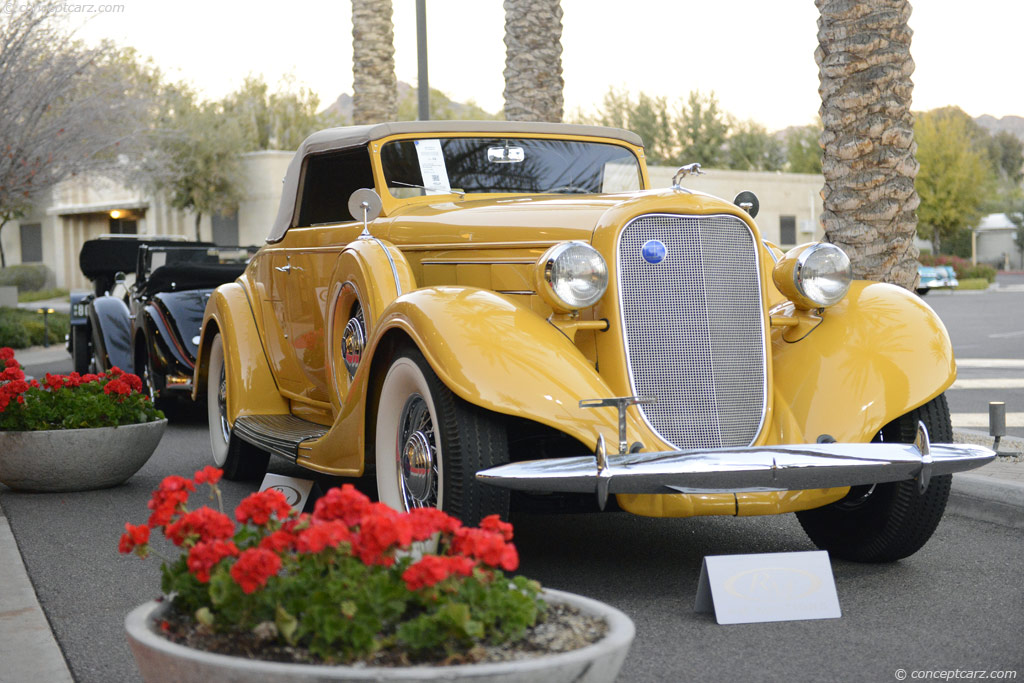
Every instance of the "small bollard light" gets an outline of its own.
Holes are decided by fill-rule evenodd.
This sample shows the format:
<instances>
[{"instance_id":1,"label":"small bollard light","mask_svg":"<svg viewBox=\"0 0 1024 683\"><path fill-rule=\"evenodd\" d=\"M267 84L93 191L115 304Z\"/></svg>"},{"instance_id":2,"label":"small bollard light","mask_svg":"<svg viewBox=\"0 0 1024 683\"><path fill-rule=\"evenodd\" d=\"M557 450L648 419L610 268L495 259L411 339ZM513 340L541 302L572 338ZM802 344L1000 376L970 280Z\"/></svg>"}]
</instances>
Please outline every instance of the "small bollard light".
<instances>
[{"instance_id":1,"label":"small bollard light","mask_svg":"<svg viewBox=\"0 0 1024 683\"><path fill-rule=\"evenodd\" d=\"M48 328L48 315L54 313L56 309L50 308L38 308L36 312L43 314L44 332L43 347L49 347Z\"/></svg>"},{"instance_id":2,"label":"small bollard light","mask_svg":"<svg viewBox=\"0 0 1024 683\"><path fill-rule=\"evenodd\" d=\"M998 453L998 448L1001 437L1006 436L1006 425L1005 402L989 402L989 427L990 435L994 437L993 449Z\"/></svg>"}]
</instances>

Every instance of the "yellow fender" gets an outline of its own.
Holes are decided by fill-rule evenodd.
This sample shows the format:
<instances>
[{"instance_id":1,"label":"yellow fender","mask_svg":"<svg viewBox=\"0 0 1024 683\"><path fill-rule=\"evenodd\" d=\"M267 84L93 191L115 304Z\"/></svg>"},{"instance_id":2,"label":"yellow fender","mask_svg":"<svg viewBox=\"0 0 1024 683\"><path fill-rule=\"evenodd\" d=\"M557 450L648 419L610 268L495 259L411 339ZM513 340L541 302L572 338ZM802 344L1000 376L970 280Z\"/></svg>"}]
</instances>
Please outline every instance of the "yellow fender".
<instances>
[{"instance_id":1,"label":"yellow fender","mask_svg":"<svg viewBox=\"0 0 1024 683\"><path fill-rule=\"evenodd\" d=\"M232 390L228 392L228 420L233 424L238 415L263 414L288 414L289 403L281 397L266 358L246 291L241 284L235 282L219 286L210 297L205 310L198 355L194 376L192 397L194 401L205 392L210 351L215 334L220 333L225 351L225 370L228 383Z\"/></svg>"},{"instance_id":2,"label":"yellow fender","mask_svg":"<svg viewBox=\"0 0 1024 683\"><path fill-rule=\"evenodd\" d=\"M326 331L326 362L331 401L336 415L346 403L352 384L342 360L344 356L342 337L352 311L357 304L363 311L367 342L372 338L378 321L388 306L399 296L416 289L416 281L410 265L402 253L391 243L373 238L352 241L341 254L331 279L334 284L329 295L325 321Z\"/></svg>"},{"instance_id":3,"label":"yellow fender","mask_svg":"<svg viewBox=\"0 0 1024 683\"><path fill-rule=\"evenodd\" d=\"M800 427L803 442L812 442L825 433L841 442L869 442L882 426L941 394L955 380L956 371L950 339L944 325L934 311L917 296L895 285L855 280L845 300L823 312L823 321L798 341L786 341L777 330L772 338L776 423L781 412L789 423ZM787 441L799 442L792 434Z\"/></svg>"},{"instance_id":4,"label":"yellow fender","mask_svg":"<svg viewBox=\"0 0 1024 683\"><path fill-rule=\"evenodd\" d=\"M604 435L610 451L616 450L618 440L617 413L614 408L581 409L579 399L612 397L616 395L598 374L593 365L561 331L530 310L495 292L471 287L434 286L420 289L396 299L384 313L373 336L374 346L387 334L401 331L417 345L442 382L461 398L494 412L510 414L536 421L571 435L592 450L599 433ZM654 444L657 437L629 410L627 425L628 440Z\"/></svg>"}]
</instances>

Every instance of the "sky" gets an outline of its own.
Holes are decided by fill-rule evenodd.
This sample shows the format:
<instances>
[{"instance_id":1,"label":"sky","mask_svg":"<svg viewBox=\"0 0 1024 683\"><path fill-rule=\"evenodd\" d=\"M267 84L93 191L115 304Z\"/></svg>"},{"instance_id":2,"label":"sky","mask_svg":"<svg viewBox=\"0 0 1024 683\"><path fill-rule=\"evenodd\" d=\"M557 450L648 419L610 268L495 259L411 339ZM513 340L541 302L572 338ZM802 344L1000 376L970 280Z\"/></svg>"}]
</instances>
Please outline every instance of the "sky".
<instances>
[{"instance_id":1,"label":"sky","mask_svg":"<svg viewBox=\"0 0 1024 683\"><path fill-rule=\"evenodd\" d=\"M818 11L811 0L563 0L562 58L566 117L578 110L592 115L610 87L664 97L676 105L691 91L714 92L723 110L740 119L752 119L772 130L813 122L820 104L815 56ZM97 11L89 17L69 1L69 16L87 43L107 38L150 57L171 80L186 80L212 100L238 89L248 74L263 76L272 87L289 75L318 94L324 107L352 87L351 3L344 0L320 1L116 0L117 10ZM1017 86L1021 63L1019 27L1024 24L1024 3L1017 0L915 0L910 21L914 34L911 52L915 60L913 108L920 111L956 104L972 115L1024 115L1024 88ZM426 0L430 85L457 101L471 100L492 113L503 108L504 14L501 0ZM393 0L397 78L413 85L417 83L415 0Z\"/></svg>"}]
</instances>

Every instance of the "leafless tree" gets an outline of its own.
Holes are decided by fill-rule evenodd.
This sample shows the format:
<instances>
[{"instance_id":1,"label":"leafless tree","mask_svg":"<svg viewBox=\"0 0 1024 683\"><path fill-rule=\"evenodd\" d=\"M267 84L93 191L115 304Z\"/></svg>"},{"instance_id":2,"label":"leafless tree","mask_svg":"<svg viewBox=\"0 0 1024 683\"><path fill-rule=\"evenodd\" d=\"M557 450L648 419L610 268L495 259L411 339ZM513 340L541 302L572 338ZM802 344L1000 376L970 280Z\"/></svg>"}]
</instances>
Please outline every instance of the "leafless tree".
<instances>
[{"instance_id":1,"label":"leafless tree","mask_svg":"<svg viewBox=\"0 0 1024 683\"><path fill-rule=\"evenodd\" d=\"M100 170L115 172L120 161L131 155L144 121L147 103L140 90L147 88L133 53L115 50L109 43L90 48L75 39L58 10L60 2L44 1L10 5L14 12L0 14L0 231L7 222L24 215L36 199L66 178L82 172ZM0 266L7 265L0 242Z\"/></svg>"}]
</instances>

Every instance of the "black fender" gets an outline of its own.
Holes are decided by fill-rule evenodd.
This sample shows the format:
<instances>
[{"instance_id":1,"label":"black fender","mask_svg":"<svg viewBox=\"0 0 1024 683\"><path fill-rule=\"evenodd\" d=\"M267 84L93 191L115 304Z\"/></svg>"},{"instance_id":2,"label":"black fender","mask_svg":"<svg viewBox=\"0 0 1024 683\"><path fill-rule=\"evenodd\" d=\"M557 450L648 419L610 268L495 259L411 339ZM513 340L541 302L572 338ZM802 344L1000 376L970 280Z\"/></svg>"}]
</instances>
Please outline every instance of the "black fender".
<instances>
[{"instance_id":1,"label":"black fender","mask_svg":"<svg viewBox=\"0 0 1024 683\"><path fill-rule=\"evenodd\" d=\"M132 354L132 324L128 307L122 299L112 296L102 296L95 299L89 309L89 321L93 332L92 337L95 357L98 371L105 372L116 366L127 372L135 372Z\"/></svg>"},{"instance_id":2,"label":"black fender","mask_svg":"<svg viewBox=\"0 0 1024 683\"><path fill-rule=\"evenodd\" d=\"M141 328L136 334L145 333L147 348L154 371L163 374L179 374L191 376L194 369L206 303L213 290L187 290L179 292L162 292L153 296L142 309L141 320L136 321L136 329Z\"/></svg>"}]
</instances>

